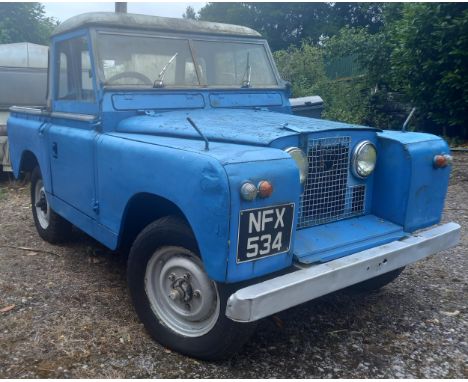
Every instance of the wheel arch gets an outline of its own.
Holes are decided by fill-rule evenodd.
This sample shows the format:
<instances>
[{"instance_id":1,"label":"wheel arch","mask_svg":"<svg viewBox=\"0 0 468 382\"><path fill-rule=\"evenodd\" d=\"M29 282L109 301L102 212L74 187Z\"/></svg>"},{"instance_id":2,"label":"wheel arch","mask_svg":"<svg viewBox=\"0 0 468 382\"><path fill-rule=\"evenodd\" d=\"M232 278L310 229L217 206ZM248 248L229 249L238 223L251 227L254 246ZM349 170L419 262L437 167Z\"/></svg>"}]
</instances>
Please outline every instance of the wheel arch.
<instances>
[{"instance_id":1,"label":"wheel arch","mask_svg":"<svg viewBox=\"0 0 468 382\"><path fill-rule=\"evenodd\" d=\"M31 172L33 171L35 167L39 165L39 162L36 156L32 151L28 150L24 150L22 153L20 161L19 170L19 175L22 173Z\"/></svg>"},{"instance_id":2,"label":"wheel arch","mask_svg":"<svg viewBox=\"0 0 468 382\"><path fill-rule=\"evenodd\" d=\"M122 222L119 233L118 248L128 250L133 242L141 231L147 226L156 220L163 217L170 216L177 216L187 224L195 238L197 240L194 232L189 221L181 209L175 203L164 197L154 194L144 192L133 195L130 199L125 207L122 218Z\"/></svg>"}]
</instances>

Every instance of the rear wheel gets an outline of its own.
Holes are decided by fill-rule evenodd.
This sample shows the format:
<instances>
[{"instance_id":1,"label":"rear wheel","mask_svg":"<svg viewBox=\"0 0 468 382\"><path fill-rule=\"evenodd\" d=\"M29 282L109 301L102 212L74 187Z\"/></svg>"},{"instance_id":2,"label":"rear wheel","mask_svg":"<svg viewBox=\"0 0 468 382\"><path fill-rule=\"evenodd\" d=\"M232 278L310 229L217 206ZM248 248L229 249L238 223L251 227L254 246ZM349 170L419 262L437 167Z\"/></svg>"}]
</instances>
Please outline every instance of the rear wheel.
<instances>
[{"instance_id":1,"label":"rear wheel","mask_svg":"<svg viewBox=\"0 0 468 382\"><path fill-rule=\"evenodd\" d=\"M359 283L351 286L347 289L354 292L361 293L370 292L378 290L393 281L401 274L405 267L399 268L384 274Z\"/></svg>"},{"instance_id":2,"label":"rear wheel","mask_svg":"<svg viewBox=\"0 0 468 382\"><path fill-rule=\"evenodd\" d=\"M37 165L32 173L31 180L31 199L33 218L38 233L43 239L53 244L65 241L69 238L71 232L72 226L70 223L54 212L48 201L41 173L39 168Z\"/></svg>"},{"instance_id":3,"label":"rear wheel","mask_svg":"<svg viewBox=\"0 0 468 382\"><path fill-rule=\"evenodd\" d=\"M211 280L204 270L203 263L198 255L196 242L191 231L183 221L175 217L166 217L158 220L151 224L140 233L131 249L128 264L128 283L133 302L138 315L153 338L163 345L178 352L200 359L213 360L226 358L239 350L254 330L255 324L242 324L232 321L225 316L226 301L232 291L229 287Z\"/></svg>"}]
</instances>

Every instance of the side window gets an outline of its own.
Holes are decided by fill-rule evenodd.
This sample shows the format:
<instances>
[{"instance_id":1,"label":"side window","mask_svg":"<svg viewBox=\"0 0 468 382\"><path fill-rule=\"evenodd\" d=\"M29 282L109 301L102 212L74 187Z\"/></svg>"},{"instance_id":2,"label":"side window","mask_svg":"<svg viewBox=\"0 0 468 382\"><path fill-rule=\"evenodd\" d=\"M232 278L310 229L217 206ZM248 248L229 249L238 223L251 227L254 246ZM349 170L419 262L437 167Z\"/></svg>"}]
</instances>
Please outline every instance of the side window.
<instances>
[{"instance_id":1,"label":"side window","mask_svg":"<svg viewBox=\"0 0 468 382\"><path fill-rule=\"evenodd\" d=\"M81 85L82 91L84 91L88 92L88 97L89 95L93 96L93 87L92 74L92 70L89 52L88 50L82 52L81 57Z\"/></svg>"},{"instance_id":2,"label":"side window","mask_svg":"<svg viewBox=\"0 0 468 382\"><path fill-rule=\"evenodd\" d=\"M56 96L56 100L73 100L85 102L94 102L94 96L92 72L89 48L86 37L80 37L57 43L56 47L57 67Z\"/></svg>"},{"instance_id":3,"label":"side window","mask_svg":"<svg viewBox=\"0 0 468 382\"><path fill-rule=\"evenodd\" d=\"M58 68L59 68L58 90L58 99L62 99L67 96L68 92L68 88L67 75L68 72L67 67L67 57L64 53L60 53L60 59Z\"/></svg>"}]
</instances>

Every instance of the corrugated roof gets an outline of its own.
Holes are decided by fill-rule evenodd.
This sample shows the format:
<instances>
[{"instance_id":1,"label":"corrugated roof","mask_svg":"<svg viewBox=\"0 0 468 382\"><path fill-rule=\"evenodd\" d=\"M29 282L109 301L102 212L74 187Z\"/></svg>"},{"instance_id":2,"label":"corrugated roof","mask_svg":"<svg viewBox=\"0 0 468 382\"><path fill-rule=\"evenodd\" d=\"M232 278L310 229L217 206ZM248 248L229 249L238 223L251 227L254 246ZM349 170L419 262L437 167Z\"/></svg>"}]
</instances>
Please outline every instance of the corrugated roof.
<instances>
[{"instance_id":1,"label":"corrugated roof","mask_svg":"<svg viewBox=\"0 0 468 382\"><path fill-rule=\"evenodd\" d=\"M71 18L65 21L58 26L53 33L53 35L61 34L81 27L92 26L110 27L132 29L158 30L208 34L214 34L251 37L262 37L259 33L252 29L242 26L193 20L144 15L137 14L102 12L95 12L93 13L85 13Z\"/></svg>"}]
</instances>

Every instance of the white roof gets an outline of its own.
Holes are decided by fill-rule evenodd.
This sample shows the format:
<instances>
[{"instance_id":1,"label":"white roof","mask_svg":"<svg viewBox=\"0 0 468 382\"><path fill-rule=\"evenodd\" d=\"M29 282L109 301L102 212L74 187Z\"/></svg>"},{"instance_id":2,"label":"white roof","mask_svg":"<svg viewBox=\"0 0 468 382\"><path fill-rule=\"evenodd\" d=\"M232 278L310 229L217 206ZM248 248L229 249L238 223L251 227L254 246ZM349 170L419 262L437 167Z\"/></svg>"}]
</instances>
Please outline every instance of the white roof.
<instances>
[{"instance_id":1,"label":"white roof","mask_svg":"<svg viewBox=\"0 0 468 382\"><path fill-rule=\"evenodd\" d=\"M47 69L48 65L48 48L49 47L26 42L20 42L22 43L0 44L0 67L10 67L33 68Z\"/></svg>"},{"instance_id":2,"label":"white roof","mask_svg":"<svg viewBox=\"0 0 468 382\"><path fill-rule=\"evenodd\" d=\"M61 34L83 27L94 26L133 29L158 30L180 32L231 35L235 36L256 37L262 37L259 33L247 27L236 25L218 23L185 19L163 17L138 14L103 12L92 12L78 15L71 18L63 22L54 30L53 35Z\"/></svg>"}]
</instances>

